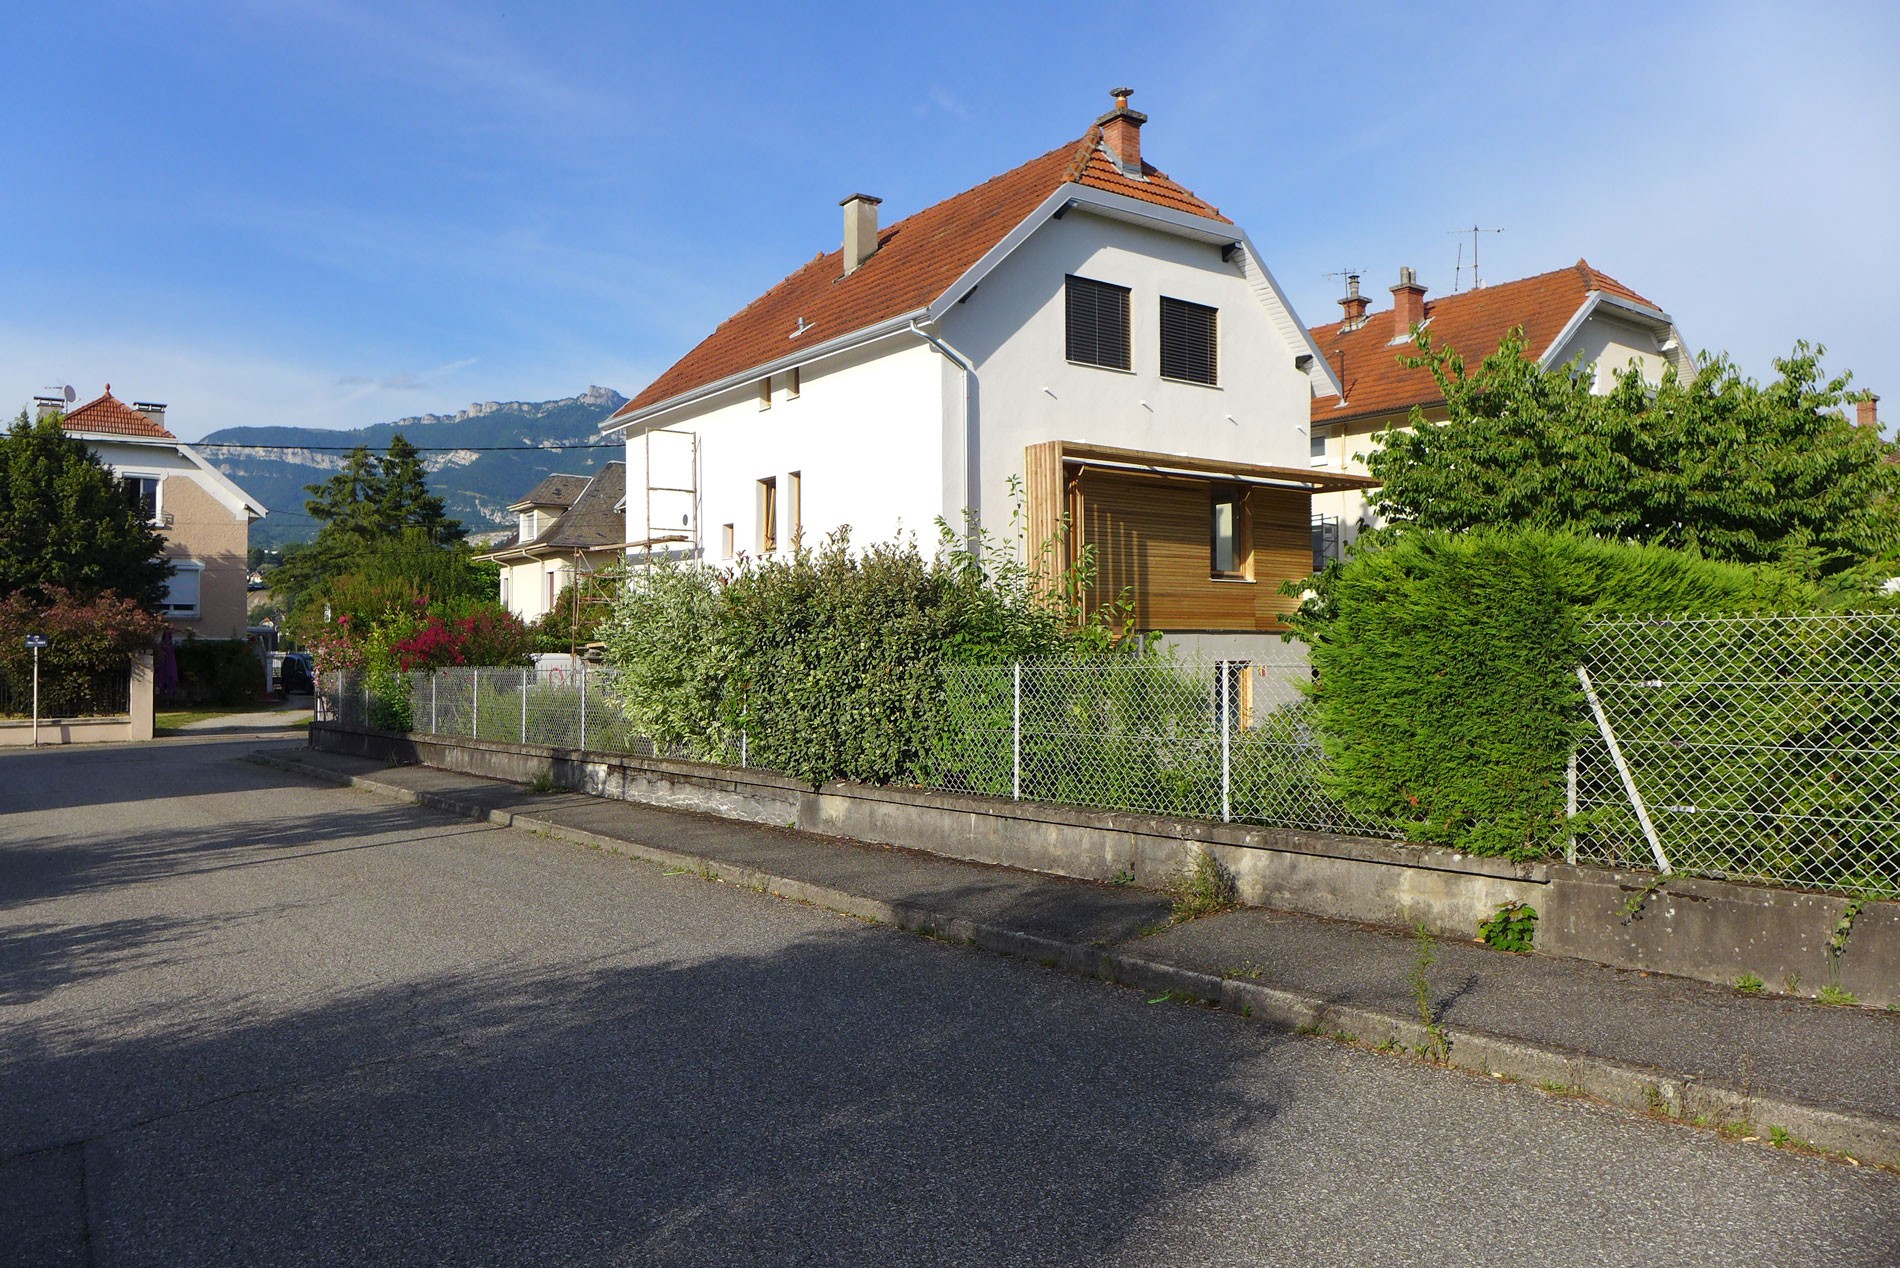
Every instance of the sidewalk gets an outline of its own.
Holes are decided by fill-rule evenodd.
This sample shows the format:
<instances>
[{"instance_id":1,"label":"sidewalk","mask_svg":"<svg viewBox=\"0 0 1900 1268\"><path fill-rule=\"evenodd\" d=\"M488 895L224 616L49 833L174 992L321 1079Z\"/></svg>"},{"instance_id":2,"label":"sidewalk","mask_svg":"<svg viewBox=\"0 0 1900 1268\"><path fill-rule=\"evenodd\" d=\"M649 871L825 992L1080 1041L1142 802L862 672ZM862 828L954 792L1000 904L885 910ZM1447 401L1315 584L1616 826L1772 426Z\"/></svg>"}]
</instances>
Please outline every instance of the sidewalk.
<instances>
[{"instance_id":1,"label":"sidewalk","mask_svg":"<svg viewBox=\"0 0 1900 1268\"><path fill-rule=\"evenodd\" d=\"M1275 911L1247 909L1167 928L1169 901L1152 891L1106 886L569 793L539 796L520 786L423 767L389 768L364 759L303 750L254 755L253 759L443 810L608 848L821 906L1229 1009L1263 1020L1391 1051L1418 1053L1433 1042L1420 1019L1412 981L1419 945L1404 933ZM1428 978L1434 1018L1449 1042L1448 1064L1750 1137L1778 1135L1862 1160L1900 1168L1900 1014L1772 997L1750 998L1719 986L1546 957L1508 955L1473 944L1440 942Z\"/></svg>"}]
</instances>

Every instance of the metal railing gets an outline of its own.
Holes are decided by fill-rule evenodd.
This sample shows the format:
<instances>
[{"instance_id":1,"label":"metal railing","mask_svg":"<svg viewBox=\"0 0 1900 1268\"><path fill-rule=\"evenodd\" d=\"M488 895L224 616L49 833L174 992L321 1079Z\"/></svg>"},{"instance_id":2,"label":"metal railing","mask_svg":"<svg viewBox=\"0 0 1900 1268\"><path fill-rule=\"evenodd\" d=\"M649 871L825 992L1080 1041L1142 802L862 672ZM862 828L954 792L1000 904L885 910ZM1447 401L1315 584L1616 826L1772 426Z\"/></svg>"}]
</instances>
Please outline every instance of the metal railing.
<instances>
[{"instance_id":1,"label":"metal railing","mask_svg":"<svg viewBox=\"0 0 1900 1268\"><path fill-rule=\"evenodd\" d=\"M121 666L82 673L55 673L42 666L39 684L39 716L44 719L124 716L130 712L131 667L129 662ZM30 716L33 709L33 686L30 671L23 671L16 676L0 670L0 717L23 718Z\"/></svg>"},{"instance_id":2,"label":"metal railing","mask_svg":"<svg viewBox=\"0 0 1900 1268\"><path fill-rule=\"evenodd\" d=\"M1577 750L1570 782L1576 828L1571 857L1584 862L1814 887L1882 897L1900 897L1900 617L1880 615L1597 622L1590 627L1587 658L1579 676L1592 729Z\"/></svg>"}]
</instances>

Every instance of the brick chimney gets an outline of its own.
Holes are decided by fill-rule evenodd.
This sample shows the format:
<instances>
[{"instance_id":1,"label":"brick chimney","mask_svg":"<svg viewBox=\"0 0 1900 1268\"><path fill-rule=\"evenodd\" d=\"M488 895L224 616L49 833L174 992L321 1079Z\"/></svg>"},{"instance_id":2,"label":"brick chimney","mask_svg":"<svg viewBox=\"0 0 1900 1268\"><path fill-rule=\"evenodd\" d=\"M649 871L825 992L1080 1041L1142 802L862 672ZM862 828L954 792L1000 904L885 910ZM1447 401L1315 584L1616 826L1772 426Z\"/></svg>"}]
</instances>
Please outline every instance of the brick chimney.
<instances>
[{"instance_id":1,"label":"brick chimney","mask_svg":"<svg viewBox=\"0 0 1900 1268\"><path fill-rule=\"evenodd\" d=\"M843 271L846 276L852 273L874 254L878 246L878 208L881 198L861 193L854 193L839 203L844 210Z\"/></svg>"},{"instance_id":2,"label":"brick chimney","mask_svg":"<svg viewBox=\"0 0 1900 1268\"><path fill-rule=\"evenodd\" d=\"M1428 288L1417 282L1415 271L1412 267L1401 267L1398 284L1391 288L1394 298L1394 341L1410 339L1412 328L1425 321L1424 297Z\"/></svg>"},{"instance_id":3,"label":"brick chimney","mask_svg":"<svg viewBox=\"0 0 1900 1268\"><path fill-rule=\"evenodd\" d=\"M1856 421L1859 426L1871 429L1877 433L1880 429L1877 408L1880 397L1870 392L1863 394L1856 403Z\"/></svg>"},{"instance_id":4,"label":"brick chimney","mask_svg":"<svg viewBox=\"0 0 1900 1268\"><path fill-rule=\"evenodd\" d=\"M1350 273L1347 277L1347 295L1338 301L1344 311L1343 328L1348 331L1357 329L1364 324L1369 302L1360 292L1360 275Z\"/></svg>"},{"instance_id":5,"label":"brick chimney","mask_svg":"<svg viewBox=\"0 0 1900 1268\"><path fill-rule=\"evenodd\" d=\"M1147 120L1147 115L1129 109L1128 102L1133 90L1125 87L1112 90L1115 108L1098 119L1097 124L1101 128L1104 147L1123 175L1140 178L1142 169L1140 129Z\"/></svg>"}]
</instances>

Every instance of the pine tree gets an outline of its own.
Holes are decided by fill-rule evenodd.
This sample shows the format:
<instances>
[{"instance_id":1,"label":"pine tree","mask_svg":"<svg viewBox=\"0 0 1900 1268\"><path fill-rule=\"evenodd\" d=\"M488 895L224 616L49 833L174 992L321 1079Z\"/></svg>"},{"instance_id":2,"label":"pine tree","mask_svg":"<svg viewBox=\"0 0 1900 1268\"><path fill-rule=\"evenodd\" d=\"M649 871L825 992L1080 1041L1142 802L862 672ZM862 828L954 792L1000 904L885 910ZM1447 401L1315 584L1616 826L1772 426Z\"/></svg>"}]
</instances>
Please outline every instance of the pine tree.
<instances>
[{"instance_id":1,"label":"pine tree","mask_svg":"<svg viewBox=\"0 0 1900 1268\"><path fill-rule=\"evenodd\" d=\"M379 531L387 532L410 527L423 529L436 543L448 543L462 539L467 532L460 522L446 515L442 498L428 492L425 470L417 449L400 434L395 433L380 464L382 486L378 500L376 518Z\"/></svg>"}]
</instances>

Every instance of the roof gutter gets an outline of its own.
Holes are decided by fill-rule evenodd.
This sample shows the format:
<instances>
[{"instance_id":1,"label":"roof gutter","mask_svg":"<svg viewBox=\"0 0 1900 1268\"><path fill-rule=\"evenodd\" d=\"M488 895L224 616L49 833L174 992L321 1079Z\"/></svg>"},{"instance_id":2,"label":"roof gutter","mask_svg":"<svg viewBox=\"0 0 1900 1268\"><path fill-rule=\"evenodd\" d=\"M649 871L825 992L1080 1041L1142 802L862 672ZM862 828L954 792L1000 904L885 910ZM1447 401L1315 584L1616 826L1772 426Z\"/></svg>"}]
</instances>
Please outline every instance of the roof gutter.
<instances>
[{"instance_id":1,"label":"roof gutter","mask_svg":"<svg viewBox=\"0 0 1900 1268\"><path fill-rule=\"evenodd\" d=\"M972 454L974 435L971 401L976 382L976 371L973 361L913 319L908 325L908 331L924 340L962 372L964 389L961 398L960 417L962 506L966 536L971 549L975 550L977 529L976 522L969 513L979 508L976 486L979 465Z\"/></svg>"}]
</instances>

